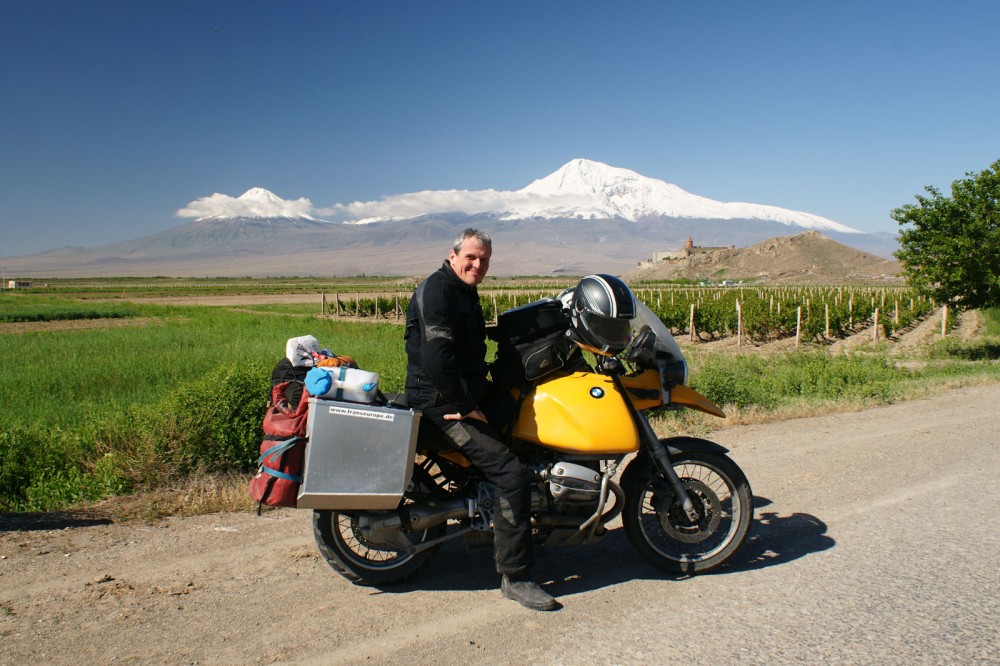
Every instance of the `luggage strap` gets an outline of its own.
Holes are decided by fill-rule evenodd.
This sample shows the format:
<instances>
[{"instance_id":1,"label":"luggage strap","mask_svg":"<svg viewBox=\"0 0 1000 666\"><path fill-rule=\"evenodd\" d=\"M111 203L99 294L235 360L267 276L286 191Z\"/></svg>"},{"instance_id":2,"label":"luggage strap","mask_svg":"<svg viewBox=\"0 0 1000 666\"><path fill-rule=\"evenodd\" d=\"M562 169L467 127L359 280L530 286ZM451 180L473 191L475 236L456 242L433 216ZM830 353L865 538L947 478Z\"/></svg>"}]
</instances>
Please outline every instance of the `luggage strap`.
<instances>
[{"instance_id":1,"label":"luggage strap","mask_svg":"<svg viewBox=\"0 0 1000 666\"><path fill-rule=\"evenodd\" d=\"M277 442L263 453L258 460L259 470L264 472L272 476L298 483L302 482L302 476L296 475L291 475L269 467L265 465L265 462L270 462L276 464L277 459L285 452L304 438L296 436L289 439Z\"/></svg>"}]
</instances>

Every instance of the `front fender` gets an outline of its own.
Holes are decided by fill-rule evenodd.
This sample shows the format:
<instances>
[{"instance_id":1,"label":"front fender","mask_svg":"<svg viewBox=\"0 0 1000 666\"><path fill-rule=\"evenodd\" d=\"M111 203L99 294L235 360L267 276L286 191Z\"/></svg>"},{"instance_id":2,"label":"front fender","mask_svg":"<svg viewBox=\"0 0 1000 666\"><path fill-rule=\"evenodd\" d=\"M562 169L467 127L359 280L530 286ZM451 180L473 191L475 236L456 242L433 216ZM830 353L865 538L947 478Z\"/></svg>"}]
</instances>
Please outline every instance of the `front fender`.
<instances>
[{"instance_id":1,"label":"front fender","mask_svg":"<svg viewBox=\"0 0 1000 666\"><path fill-rule=\"evenodd\" d=\"M699 438L683 436L660 438L660 441L666 449L670 459L674 460L686 452L694 451L725 455L729 450L714 442ZM653 461L645 449L641 449L637 456L627 466L622 475L621 484L623 488L631 489L643 486L648 479L655 474L656 467Z\"/></svg>"},{"instance_id":2,"label":"front fender","mask_svg":"<svg viewBox=\"0 0 1000 666\"><path fill-rule=\"evenodd\" d=\"M721 445L711 441L699 438L684 436L661 438L660 441L667 449L669 456L673 458L682 453L688 451L696 451L713 453L721 455L727 454L729 450Z\"/></svg>"}]
</instances>

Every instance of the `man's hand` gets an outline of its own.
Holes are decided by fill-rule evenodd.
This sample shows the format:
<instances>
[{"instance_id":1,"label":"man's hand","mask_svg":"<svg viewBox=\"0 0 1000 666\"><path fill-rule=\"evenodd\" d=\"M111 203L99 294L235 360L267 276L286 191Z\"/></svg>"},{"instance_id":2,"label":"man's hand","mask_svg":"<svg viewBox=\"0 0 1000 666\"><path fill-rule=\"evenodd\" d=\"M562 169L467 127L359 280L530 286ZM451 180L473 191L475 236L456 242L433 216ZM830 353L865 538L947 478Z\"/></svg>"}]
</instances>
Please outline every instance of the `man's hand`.
<instances>
[{"instance_id":1,"label":"man's hand","mask_svg":"<svg viewBox=\"0 0 1000 666\"><path fill-rule=\"evenodd\" d=\"M485 414L479 408L463 416L460 413L446 414L441 417L446 420L452 420L475 419L486 423L487 421Z\"/></svg>"}]
</instances>

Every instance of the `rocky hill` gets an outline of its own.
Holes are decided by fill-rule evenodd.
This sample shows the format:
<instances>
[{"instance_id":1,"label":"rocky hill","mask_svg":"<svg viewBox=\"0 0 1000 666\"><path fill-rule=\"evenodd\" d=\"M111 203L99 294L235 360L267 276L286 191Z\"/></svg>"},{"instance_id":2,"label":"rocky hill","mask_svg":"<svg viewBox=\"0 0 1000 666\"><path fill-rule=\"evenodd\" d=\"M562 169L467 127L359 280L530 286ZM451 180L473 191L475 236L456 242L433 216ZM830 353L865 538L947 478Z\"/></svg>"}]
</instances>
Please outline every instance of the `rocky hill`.
<instances>
[{"instance_id":1,"label":"rocky hill","mask_svg":"<svg viewBox=\"0 0 1000 666\"><path fill-rule=\"evenodd\" d=\"M679 279L744 280L774 284L790 283L805 284L902 283L900 263L857 250L837 242L816 231L809 231L797 235L772 238L744 248L712 249L703 251L696 247L692 249L688 256L643 262L627 276L630 281Z\"/></svg>"}]
</instances>

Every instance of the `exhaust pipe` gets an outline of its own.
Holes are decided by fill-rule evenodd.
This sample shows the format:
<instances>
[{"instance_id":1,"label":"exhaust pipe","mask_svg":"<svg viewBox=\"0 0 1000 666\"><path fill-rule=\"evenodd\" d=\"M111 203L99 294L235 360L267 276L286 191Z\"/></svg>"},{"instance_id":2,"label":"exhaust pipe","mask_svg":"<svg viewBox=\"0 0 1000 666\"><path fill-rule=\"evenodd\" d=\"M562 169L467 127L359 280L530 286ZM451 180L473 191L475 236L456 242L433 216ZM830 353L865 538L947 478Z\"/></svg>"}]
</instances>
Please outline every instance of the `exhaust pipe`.
<instances>
[{"instance_id":1,"label":"exhaust pipe","mask_svg":"<svg viewBox=\"0 0 1000 666\"><path fill-rule=\"evenodd\" d=\"M452 519L456 519L468 516L468 509L463 499L454 499L442 502L435 506L427 504L413 504L391 514L362 514L360 520L360 527L366 535L376 541L389 541L385 536L388 532L412 531L418 531L430 528Z\"/></svg>"}]
</instances>

